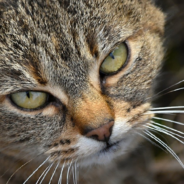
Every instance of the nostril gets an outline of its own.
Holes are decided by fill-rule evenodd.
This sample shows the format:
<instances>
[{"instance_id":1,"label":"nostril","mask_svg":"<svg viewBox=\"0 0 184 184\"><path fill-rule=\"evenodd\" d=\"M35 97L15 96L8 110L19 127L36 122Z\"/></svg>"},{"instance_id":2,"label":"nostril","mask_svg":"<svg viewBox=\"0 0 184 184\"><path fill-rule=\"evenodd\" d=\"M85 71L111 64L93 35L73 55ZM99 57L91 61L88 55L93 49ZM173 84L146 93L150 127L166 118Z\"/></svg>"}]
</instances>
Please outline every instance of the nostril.
<instances>
[{"instance_id":1,"label":"nostril","mask_svg":"<svg viewBox=\"0 0 184 184\"><path fill-rule=\"evenodd\" d=\"M108 142L109 139L111 135L113 126L114 125L114 121L111 121L107 123L99 127L100 128L93 129L86 134L85 135L85 136L99 141Z\"/></svg>"}]
</instances>

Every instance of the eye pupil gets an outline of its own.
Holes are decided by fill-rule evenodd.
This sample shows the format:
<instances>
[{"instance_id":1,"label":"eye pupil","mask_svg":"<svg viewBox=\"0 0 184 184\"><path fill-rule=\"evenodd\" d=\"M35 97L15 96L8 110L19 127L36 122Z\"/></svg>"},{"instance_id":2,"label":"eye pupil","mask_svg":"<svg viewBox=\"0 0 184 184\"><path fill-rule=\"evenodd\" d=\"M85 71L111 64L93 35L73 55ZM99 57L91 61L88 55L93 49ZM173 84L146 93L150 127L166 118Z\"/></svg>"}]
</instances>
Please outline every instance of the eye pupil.
<instances>
[{"instance_id":1,"label":"eye pupil","mask_svg":"<svg viewBox=\"0 0 184 184\"><path fill-rule=\"evenodd\" d=\"M112 52L108 55L113 59L115 59L115 58Z\"/></svg>"},{"instance_id":2,"label":"eye pupil","mask_svg":"<svg viewBox=\"0 0 184 184\"><path fill-rule=\"evenodd\" d=\"M26 92L26 96L29 98L30 98L30 94L27 90Z\"/></svg>"}]
</instances>

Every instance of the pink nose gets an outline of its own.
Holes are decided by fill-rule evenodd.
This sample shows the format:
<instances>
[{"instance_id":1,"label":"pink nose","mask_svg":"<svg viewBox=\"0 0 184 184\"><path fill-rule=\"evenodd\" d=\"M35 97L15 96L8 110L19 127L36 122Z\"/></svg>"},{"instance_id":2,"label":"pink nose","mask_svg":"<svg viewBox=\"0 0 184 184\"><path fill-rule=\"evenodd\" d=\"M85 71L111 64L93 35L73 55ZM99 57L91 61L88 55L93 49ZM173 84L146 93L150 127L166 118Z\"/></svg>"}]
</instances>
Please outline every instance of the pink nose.
<instances>
[{"instance_id":1,"label":"pink nose","mask_svg":"<svg viewBox=\"0 0 184 184\"><path fill-rule=\"evenodd\" d=\"M87 137L92 138L96 140L106 142L108 141L110 137L112 132L112 128L114 124L114 121L110 121L110 122L103 125L98 128L94 129L90 131L86 134L84 135Z\"/></svg>"}]
</instances>

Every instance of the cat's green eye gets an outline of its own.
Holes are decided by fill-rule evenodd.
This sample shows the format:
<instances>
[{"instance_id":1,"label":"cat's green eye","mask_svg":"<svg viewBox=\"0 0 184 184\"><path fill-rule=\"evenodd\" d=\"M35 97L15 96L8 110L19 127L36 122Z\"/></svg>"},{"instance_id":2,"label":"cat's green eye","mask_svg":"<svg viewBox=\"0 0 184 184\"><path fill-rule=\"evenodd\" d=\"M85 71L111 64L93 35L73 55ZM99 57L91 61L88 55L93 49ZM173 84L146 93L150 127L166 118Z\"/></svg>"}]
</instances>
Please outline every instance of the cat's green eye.
<instances>
[{"instance_id":1,"label":"cat's green eye","mask_svg":"<svg viewBox=\"0 0 184 184\"><path fill-rule=\"evenodd\" d=\"M122 43L117 47L107 56L103 62L100 67L100 73L105 74L113 74L117 72L119 70L124 66L126 62L128 57L128 53L127 46L125 43Z\"/></svg>"},{"instance_id":2,"label":"cat's green eye","mask_svg":"<svg viewBox=\"0 0 184 184\"><path fill-rule=\"evenodd\" d=\"M43 92L31 91L27 91L23 92L17 92L10 95L10 97L14 104L21 108L29 110L34 110L39 108L46 104L48 98L48 94Z\"/></svg>"}]
</instances>

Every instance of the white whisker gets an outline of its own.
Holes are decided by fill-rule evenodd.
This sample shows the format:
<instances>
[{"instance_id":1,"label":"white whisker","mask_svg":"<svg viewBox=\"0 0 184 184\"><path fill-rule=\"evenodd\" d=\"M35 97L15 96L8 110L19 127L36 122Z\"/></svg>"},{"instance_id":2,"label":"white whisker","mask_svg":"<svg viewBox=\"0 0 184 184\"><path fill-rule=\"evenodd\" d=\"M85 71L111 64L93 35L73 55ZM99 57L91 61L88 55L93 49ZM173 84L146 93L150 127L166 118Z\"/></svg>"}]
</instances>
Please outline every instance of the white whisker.
<instances>
[{"instance_id":1,"label":"white whisker","mask_svg":"<svg viewBox=\"0 0 184 184\"><path fill-rule=\"evenodd\" d=\"M41 167L49 160L50 156L36 169L26 180L25 180L23 184L24 184L37 172L40 167Z\"/></svg>"},{"instance_id":2,"label":"white whisker","mask_svg":"<svg viewBox=\"0 0 184 184\"><path fill-rule=\"evenodd\" d=\"M174 110L171 110L167 111L149 111L144 114L171 114L171 113L175 114L184 113L184 110L177 110L179 111Z\"/></svg>"},{"instance_id":3,"label":"white whisker","mask_svg":"<svg viewBox=\"0 0 184 184\"><path fill-rule=\"evenodd\" d=\"M137 134L149 141L150 143L158 147L164 151L165 151L162 147L157 144L147 137L139 132L134 132Z\"/></svg>"},{"instance_id":4,"label":"white whisker","mask_svg":"<svg viewBox=\"0 0 184 184\"><path fill-rule=\"evenodd\" d=\"M42 173L38 179L36 183L37 184L38 184L39 181L48 169L50 166L50 164Z\"/></svg>"},{"instance_id":5,"label":"white whisker","mask_svg":"<svg viewBox=\"0 0 184 184\"><path fill-rule=\"evenodd\" d=\"M184 133L180 131L167 126L157 123L153 121L150 121L154 124L160 126L173 131L181 134L184 135ZM184 138L184 137L177 134L175 134L182 138Z\"/></svg>"},{"instance_id":6,"label":"white whisker","mask_svg":"<svg viewBox=\"0 0 184 184\"><path fill-rule=\"evenodd\" d=\"M182 83L183 81L184 83L184 80L182 80L180 81L175 84L170 86L171 87L166 88L163 90L159 92L153 96L146 99L153 99L157 97L163 92L164 92L169 89L171 89L171 88L176 86ZM167 92L166 94L171 92L174 90ZM180 89L179 87L178 89Z\"/></svg>"},{"instance_id":7,"label":"white whisker","mask_svg":"<svg viewBox=\"0 0 184 184\"><path fill-rule=\"evenodd\" d=\"M75 184L75 174L74 176L75 170L75 166L73 164L72 169L73 182Z\"/></svg>"},{"instance_id":8,"label":"white whisker","mask_svg":"<svg viewBox=\"0 0 184 184\"><path fill-rule=\"evenodd\" d=\"M79 178L79 173L80 169L79 171L77 161L79 160L76 160L76 184L78 182Z\"/></svg>"},{"instance_id":9,"label":"white whisker","mask_svg":"<svg viewBox=\"0 0 184 184\"><path fill-rule=\"evenodd\" d=\"M184 108L184 106L172 106L168 107L164 107L154 108L150 108L150 110L161 110L164 109L162 110L167 109L180 109Z\"/></svg>"},{"instance_id":10,"label":"white whisker","mask_svg":"<svg viewBox=\"0 0 184 184\"><path fill-rule=\"evenodd\" d=\"M75 184L77 184L78 180L77 173L77 163L78 159L77 158L74 164L74 170L75 174L74 172L75 180Z\"/></svg>"},{"instance_id":11,"label":"white whisker","mask_svg":"<svg viewBox=\"0 0 184 184\"><path fill-rule=\"evenodd\" d=\"M77 184L78 180L77 173L77 159L75 162L75 178L76 184Z\"/></svg>"},{"instance_id":12,"label":"white whisker","mask_svg":"<svg viewBox=\"0 0 184 184\"><path fill-rule=\"evenodd\" d=\"M6 183L7 184L8 184L11 179L15 174L16 173L22 168L33 160L32 158L31 160L30 160L18 168L10 177Z\"/></svg>"},{"instance_id":13,"label":"white whisker","mask_svg":"<svg viewBox=\"0 0 184 184\"><path fill-rule=\"evenodd\" d=\"M158 117L153 117L152 119L162 120L165 121L177 124L182 125L184 125L184 123L183 123L176 121L171 120Z\"/></svg>"},{"instance_id":14,"label":"white whisker","mask_svg":"<svg viewBox=\"0 0 184 184\"><path fill-rule=\"evenodd\" d=\"M62 167L61 170L60 176L58 182L58 184L62 184L62 176L65 164L65 162L64 162Z\"/></svg>"},{"instance_id":15,"label":"white whisker","mask_svg":"<svg viewBox=\"0 0 184 184\"><path fill-rule=\"evenodd\" d=\"M170 93L182 90L184 90L184 87L180 87L182 88L178 88L174 90L169 91Z\"/></svg>"},{"instance_id":16,"label":"white whisker","mask_svg":"<svg viewBox=\"0 0 184 184\"><path fill-rule=\"evenodd\" d=\"M70 170L73 160L71 160L71 162L69 166L68 165L67 178L67 184L69 183L69 174Z\"/></svg>"},{"instance_id":17,"label":"white whisker","mask_svg":"<svg viewBox=\"0 0 184 184\"><path fill-rule=\"evenodd\" d=\"M50 170L54 163L54 161L47 170L42 179L40 182L40 184L42 184L43 181Z\"/></svg>"},{"instance_id":18,"label":"white whisker","mask_svg":"<svg viewBox=\"0 0 184 184\"><path fill-rule=\"evenodd\" d=\"M53 178L58 167L60 162L60 160L59 160L57 165L56 166L56 167L50 179L49 184L51 184Z\"/></svg>"},{"instance_id":19,"label":"white whisker","mask_svg":"<svg viewBox=\"0 0 184 184\"><path fill-rule=\"evenodd\" d=\"M16 162L27 159L28 155L27 157L27 154L23 156L24 157L14 159L14 163L13 161L9 166L9 167L10 168L5 171L4 172L0 177L1 178L8 172L11 170L11 166ZM14 155L17 156L24 152L24 149L22 150L16 154ZM0 151L1 153L1 149Z\"/></svg>"},{"instance_id":20,"label":"white whisker","mask_svg":"<svg viewBox=\"0 0 184 184\"><path fill-rule=\"evenodd\" d=\"M165 138L161 133L156 130L152 130L152 133L153 131L156 135L157 134L165 140ZM141 125L144 126L143 130L145 130L145 125ZM147 125L151 123L146 123ZM147 127L146 126L146 128L147 128ZM141 130L142 130L142 129L141 128Z\"/></svg>"},{"instance_id":21,"label":"white whisker","mask_svg":"<svg viewBox=\"0 0 184 184\"><path fill-rule=\"evenodd\" d=\"M167 151L169 151L178 162L182 167L183 168L184 168L184 164L183 163L173 150L165 143L153 134L147 130L144 131L145 133L146 134L150 137L152 138L159 143L164 147L165 147Z\"/></svg>"},{"instance_id":22,"label":"white whisker","mask_svg":"<svg viewBox=\"0 0 184 184\"><path fill-rule=\"evenodd\" d=\"M152 130L155 130L163 133L172 137L181 143L184 144L184 142L180 140L180 139L173 135L177 135L178 137L178 135L172 132L161 128L157 126L152 125L148 126L144 125L147 127ZM183 136L182 138L184 138Z\"/></svg>"}]
</instances>

